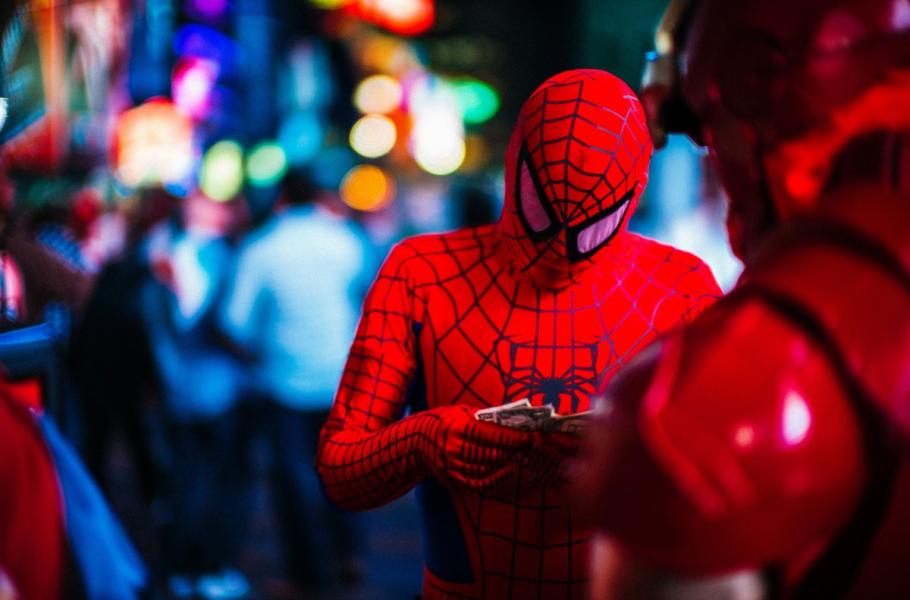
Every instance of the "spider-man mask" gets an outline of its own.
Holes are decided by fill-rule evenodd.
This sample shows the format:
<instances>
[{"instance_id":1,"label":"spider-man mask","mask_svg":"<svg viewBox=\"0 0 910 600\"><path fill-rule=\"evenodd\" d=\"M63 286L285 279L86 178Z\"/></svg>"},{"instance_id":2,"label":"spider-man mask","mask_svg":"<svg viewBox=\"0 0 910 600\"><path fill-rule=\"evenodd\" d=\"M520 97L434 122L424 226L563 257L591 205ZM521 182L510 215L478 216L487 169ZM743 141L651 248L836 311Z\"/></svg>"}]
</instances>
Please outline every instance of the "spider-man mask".
<instances>
[{"instance_id":1,"label":"spider-man mask","mask_svg":"<svg viewBox=\"0 0 910 600\"><path fill-rule=\"evenodd\" d=\"M642 106L633 91L617 77L600 70L586 69L566 71L546 80L523 105L505 156L505 206L497 228L504 241L503 245L515 269L542 287L558 289L578 281L581 274L619 243L647 181L649 163L653 149Z\"/></svg>"}]
</instances>

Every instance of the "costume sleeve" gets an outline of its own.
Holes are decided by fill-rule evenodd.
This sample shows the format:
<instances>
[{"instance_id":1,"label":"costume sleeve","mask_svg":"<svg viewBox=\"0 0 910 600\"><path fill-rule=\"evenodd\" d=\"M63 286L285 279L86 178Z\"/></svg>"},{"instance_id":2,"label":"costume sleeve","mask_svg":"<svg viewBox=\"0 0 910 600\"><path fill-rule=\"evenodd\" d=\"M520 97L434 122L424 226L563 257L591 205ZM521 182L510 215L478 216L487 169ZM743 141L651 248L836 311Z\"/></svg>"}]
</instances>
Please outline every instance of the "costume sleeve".
<instances>
[{"instance_id":1,"label":"costume sleeve","mask_svg":"<svg viewBox=\"0 0 910 600\"><path fill-rule=\"evenodd\" d=\"M431 442L440 418L431 411L399 419L405 407L407 390L417 365L414 325L420 321L417 311L422 305L415 295L412 281L408 274L408 261L415 253L409 247L401 245L394 248L380 270L365 300L362 316L348 358L333 408L321 434L317 458L317 469L328 496L338 505L354 510L373 508L402 495L422 479L427 472L419 456L420 446Z\"/></svg>"}]
</instances>

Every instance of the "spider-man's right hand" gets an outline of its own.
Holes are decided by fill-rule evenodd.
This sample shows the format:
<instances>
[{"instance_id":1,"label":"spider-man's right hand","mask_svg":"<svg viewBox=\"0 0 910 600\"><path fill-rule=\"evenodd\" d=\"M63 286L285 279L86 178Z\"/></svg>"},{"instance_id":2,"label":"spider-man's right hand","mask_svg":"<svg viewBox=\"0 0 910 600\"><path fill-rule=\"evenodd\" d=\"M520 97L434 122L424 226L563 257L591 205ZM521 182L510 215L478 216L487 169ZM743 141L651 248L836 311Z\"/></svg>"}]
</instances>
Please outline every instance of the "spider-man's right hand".
<instances>
[{"instance_id":1,"label":"spider-man's right hand","mask_svg":"<svg viewBox=\"0 0 910 600\"><path fill-rule=\"evenodd\" d=\"M342 419L344 404L337 404L322 432L317 459L317 468L327 494L336 504L349 510L362 510L377 507L403 494L430 475L450 485L476 490L485 489L516 472L533 444L533 436L528 433L477 420L474 416L476 410L462 405L452 405L421 411L371 431L354 426L356 411L350 419Z\"/></svg>"},{"instance_id":2,"label":"spider-man's right hand","mask_svg":"<svg viewBox=\"0 0 910 600\"><path fill-rule=\"evenodd\" d=\"M525 455L533 445L533 438L531 434L502 426L477 420L474 415L476 410L464 405L451 405L433 409L420 414L421 417L435 419L435 424L430 428L427 442L420 447L421 455L426 465L438 479L479 491L487 488L516 472Z\"/></svg>"}]
</instances>

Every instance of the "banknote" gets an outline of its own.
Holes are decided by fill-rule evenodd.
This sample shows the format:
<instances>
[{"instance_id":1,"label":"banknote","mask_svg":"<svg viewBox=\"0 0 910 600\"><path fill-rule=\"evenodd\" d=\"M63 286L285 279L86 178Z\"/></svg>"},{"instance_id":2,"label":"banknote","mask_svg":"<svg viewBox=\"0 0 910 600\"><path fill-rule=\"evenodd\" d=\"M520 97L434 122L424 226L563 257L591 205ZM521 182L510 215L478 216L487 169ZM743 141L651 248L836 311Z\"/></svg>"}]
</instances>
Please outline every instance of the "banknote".
<instances>
[{"instance_id":1,"label":"banknote","mask_svg":"<svg viewBox=\"0 0 910 600\"><path fill-rule=\"evenodd\" d=\"M560 432L578 435L584 431L585 424L593 411L589 411L567 415L561 415L556 412L551 405L533 406L527 398L495 407L479 410L475 415L478 420L497 424L524 431Z\"/></svg>"}]
</instances>

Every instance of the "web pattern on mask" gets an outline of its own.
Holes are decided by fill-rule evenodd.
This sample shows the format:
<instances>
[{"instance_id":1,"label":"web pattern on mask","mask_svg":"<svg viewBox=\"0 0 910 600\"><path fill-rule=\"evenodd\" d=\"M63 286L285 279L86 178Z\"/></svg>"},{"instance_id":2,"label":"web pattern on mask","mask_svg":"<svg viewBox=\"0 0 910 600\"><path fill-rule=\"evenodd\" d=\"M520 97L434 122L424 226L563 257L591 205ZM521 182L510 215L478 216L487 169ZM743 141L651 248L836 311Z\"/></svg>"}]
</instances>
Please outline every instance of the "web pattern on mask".
<instances>
[{"instance_id":1,"label":"web pattern on mask","mask_svg":"<svg viewBox=\"0 0 910 600\"><path fill-rule=\"evenodd\" d=\"M603 81L603 72L579 70L552 79L530 98L523 110L521 123L523 146L533 174L537 177L543 196L538 201L551 207L560 225L548 239L536 242L529 239L526 231L512 231L512 237L523 256L526 271L550 257L556 257L557 261L568 260L566 229L591 222L615 208L630 191L637 198L646 185L648 165L653 148L640 102L631 91L617 91L616 86L622 84L613 80ZM573 282L578 281L577 272L590 266L594 256L580 260L583 264L567 273ZM626 217L624 213L614 229L621 228ZM522 208L517 201L511 208L517 214ZM515 196L523 191L516 178ZM533 191L534 187L524 186L524 192ZM520 163L516 168L516 176L522 172Z\"/></svg>"},{"instance_id":2,"label":"web pattern on mask","mask_svg":"<svg viewBox=\"0 0 910 600\"><path fill-rule=\"evenodd\" d=\"M631 234L613 260L595 267L587 285L547 292L511 275L500 253L501 239L491 226L447 234L413 237L393 249L366 299L363 314L332 412L320 440L319 469L328 495L348 508L365 509L387 503L426 479L429 473L419 457L439 450L447 441L434 436L435 425L424 410L458 403L478 408L499 405L511 399L529 397L534 404L553 402L561 413L587 410L593 390L605 381L638 350L661 333L701 311L720 293L709 271L697 258ZM461 540L435 540L447 548L465 547L472 583L446 579L448 565L432 564L423 586L425 598L582 598L588 533L574 525L564 489L539 483L531 466L518 463L513 476L489 488L475 492L440 478L457 516ZM433 514L433 506L423 506L428 523L448 513ZM428 548L429 556L447 554L439 548ZM408 406L413 414L402 418Z\"/></svg>"}]
</instances>

